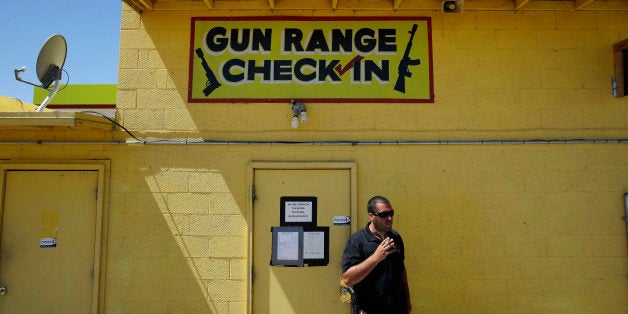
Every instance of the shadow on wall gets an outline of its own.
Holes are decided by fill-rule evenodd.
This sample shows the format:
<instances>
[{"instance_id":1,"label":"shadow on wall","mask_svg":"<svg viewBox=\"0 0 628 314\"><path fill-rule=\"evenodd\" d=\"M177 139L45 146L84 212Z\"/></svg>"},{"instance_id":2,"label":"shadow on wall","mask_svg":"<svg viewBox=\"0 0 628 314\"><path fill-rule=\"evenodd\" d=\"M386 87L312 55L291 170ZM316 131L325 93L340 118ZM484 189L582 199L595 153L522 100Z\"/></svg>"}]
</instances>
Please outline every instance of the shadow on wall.
<instances>
[{"instance_id":1,"label":"shadow on wall","mask_svg":"<svg viewBox=\"0 0 628 314\"><path fill-rule=\"evenodd\" d=\"M247 236L246 215L236 203L228 173L222 173L220 165L195 156L174 158L172 152L176 150L180 152L181 147L171 148L138 146L127 149L112 163L107 272L106 308L107 312L165 312L206 313L229 312L228 308L246 307L246 243Z\"/></svg>"}]
</instances>

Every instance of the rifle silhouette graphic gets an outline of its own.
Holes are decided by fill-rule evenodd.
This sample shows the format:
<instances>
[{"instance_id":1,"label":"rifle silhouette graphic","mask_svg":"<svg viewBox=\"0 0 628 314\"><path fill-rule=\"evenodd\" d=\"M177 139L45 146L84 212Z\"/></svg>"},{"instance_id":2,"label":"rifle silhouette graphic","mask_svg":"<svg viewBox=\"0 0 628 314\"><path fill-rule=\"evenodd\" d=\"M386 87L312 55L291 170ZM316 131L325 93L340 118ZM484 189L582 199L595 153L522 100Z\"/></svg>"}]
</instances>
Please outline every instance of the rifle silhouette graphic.
<instances>
[{"instance_id":1,"label":"rifle silhouette graphic","mask_svg":"<svg viewBox=\"0 0 628 314\"><path fill-rule=\"evenodd\" d=\"M406 46L404 55L400 62L398 66L398 77L394 89L395 90L405 94L405 77L411 78L412 74L409 70L409 66L414 66L420 64L420 59L411 59L409 56L412 46L413 39L418 26L417 24L413 24L412 28L409 32L411 35L408 43Z\"/></svg>"},{"instance_id":2,"label":"rifle silhouette graphic","mask_svg":"<svg viewBox=\"0 0 628 314\"><path fill-rule=\"evenodd\" d=\"M201 63L204 69L207 79L206 86L203 90L203 92L206 97L212 93L215 89L221 86L215 75L207 63L201 48L197 48L195 51L201 60Z\"/></svg>"}]
</instances>

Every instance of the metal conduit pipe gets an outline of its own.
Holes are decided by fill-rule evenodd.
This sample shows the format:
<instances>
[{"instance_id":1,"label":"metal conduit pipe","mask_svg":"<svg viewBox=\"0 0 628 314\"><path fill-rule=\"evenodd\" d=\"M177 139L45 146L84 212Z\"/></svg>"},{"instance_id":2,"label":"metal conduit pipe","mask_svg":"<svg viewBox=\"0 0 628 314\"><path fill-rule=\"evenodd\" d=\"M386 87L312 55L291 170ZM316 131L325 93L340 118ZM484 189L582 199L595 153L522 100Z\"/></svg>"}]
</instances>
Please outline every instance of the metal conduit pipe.
<instances>
[{"instance_id":1,"label":"metal conduit pipe","mask_svg":"<svg viewBox=\"0 0 628 314\"><path fill-rule=\"evenodd\" d=\"M461 140L451 141L447 140L441 141L302 141L222 141L218 140L188 141L165 140L145 141L124 142L80 141L75 142L67 141L18 141L0 142L0 145L103 145L290 145L323 146L332 145L349 146L396 145L400 146L411 145L511 145L534 144L610 144L619 143L624 144L628 143L628 139L570 139L566 140L546 139L533 139L529 140Z\"/></svg>"},{"instance_id":2,"label":"metal conduit pipe","mask_svg":"<svg viewBox=\"0 0 628 314\"><path fill-rule=\"evenodd\" d=\"M626 226L627 233L628 235L628 193L624 193L624 199L625 215L626 216L622 217L625 222Z\"/></svg>"}]
</instances>

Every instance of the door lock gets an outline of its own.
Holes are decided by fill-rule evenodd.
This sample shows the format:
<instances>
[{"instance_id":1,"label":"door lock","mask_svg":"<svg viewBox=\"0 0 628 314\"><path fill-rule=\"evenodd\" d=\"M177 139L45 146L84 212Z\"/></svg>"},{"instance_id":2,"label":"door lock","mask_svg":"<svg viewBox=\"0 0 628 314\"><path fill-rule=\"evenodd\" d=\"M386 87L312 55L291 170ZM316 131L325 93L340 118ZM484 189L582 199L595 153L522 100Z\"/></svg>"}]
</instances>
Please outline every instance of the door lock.
<instances>
[{"instance_id":1,"label":"door lock","mask_svg":"<svg viewBox=\"0 0 628 314\"><path fill-rule=\"evenodd\" d=\"M6 295L7 293L7 288L3 286L0 286L0 295Z\"/></svg>"}]
</instances>

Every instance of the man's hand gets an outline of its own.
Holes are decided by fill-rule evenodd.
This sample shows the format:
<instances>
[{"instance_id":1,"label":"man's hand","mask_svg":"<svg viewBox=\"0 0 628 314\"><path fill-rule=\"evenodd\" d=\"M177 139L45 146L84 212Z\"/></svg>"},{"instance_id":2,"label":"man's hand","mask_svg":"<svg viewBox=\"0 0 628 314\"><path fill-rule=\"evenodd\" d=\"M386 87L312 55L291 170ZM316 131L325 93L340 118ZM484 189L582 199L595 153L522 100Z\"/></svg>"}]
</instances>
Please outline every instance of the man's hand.
<instances>
[{"instance_id":1,"label":"man's hand","mask_svg":"<svg viewBox=\"0 0 628 314\"><path fill-rule=\"evenodd\" d=\"M378 263L382 261L390 254L395 252L396 248L394 244L394 240L392 238L388 237L383 240L377 248L373 255L375 259L376 259Z\"/></svg>"},{"instance_id":2,"label":"man's hand","mask_svg":"<svg viewBox=\"0 0 628 314\"><path fill-rule=\"evenodd\" d=\"M348 285L353 285L358 283L364 279L375 267L389 255L397 251L397 250L394 244L394 240L390 238L385 238L379 245L374 253L365 260L359 264L355 265L350 268L343 274L343 278L344 282Z\"/></svg>"}]
</instances>

